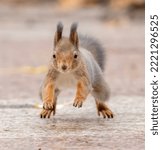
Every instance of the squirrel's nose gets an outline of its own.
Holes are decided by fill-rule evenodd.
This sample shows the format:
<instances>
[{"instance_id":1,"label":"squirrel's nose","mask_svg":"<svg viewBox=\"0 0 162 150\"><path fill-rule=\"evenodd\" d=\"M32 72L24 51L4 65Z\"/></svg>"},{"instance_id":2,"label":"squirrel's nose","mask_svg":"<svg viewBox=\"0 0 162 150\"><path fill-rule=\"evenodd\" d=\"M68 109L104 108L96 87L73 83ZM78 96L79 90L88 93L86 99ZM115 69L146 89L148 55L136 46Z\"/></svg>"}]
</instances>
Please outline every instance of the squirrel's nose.
<instances>
[{"instance_id":1,"label":"squirrel's nose","mask_svg":"<svg viewBox=\"0 0 162 150\"><path fill-rule=\"evenodd\" d=\"M64 64L62 67L62 70L66 70L67 68L66 64L65 66Z\"/></svg>"}]
</instances>

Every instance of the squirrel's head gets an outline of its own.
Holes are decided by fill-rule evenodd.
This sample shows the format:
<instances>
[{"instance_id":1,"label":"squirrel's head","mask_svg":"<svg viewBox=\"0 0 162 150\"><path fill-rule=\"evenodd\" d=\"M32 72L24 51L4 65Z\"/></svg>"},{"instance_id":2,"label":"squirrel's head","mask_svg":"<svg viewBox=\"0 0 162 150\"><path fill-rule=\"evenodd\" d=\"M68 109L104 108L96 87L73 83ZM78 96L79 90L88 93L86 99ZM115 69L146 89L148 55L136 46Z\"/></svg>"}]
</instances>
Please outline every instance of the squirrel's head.
<instances>
[{"instance_id":1,"label":"squirrel's head","mask_svg":"<svg viewBox=\"0 0 162 150\"><path fill-rule=\"evenodd\" d=\"M62 36L63 27L62 23L58 23L57 28L57 30L55 34L54 40L54 44L53 59L52 57L53 61L54 68L58 71L62 73L70 72L74 70L79 66L80 62L80 54L78 44L79 46L79 41L77 31L77 24L75 23L73 23L71 27L70 34L69 38L63 37Z\"/></svg>"}]
</instances>

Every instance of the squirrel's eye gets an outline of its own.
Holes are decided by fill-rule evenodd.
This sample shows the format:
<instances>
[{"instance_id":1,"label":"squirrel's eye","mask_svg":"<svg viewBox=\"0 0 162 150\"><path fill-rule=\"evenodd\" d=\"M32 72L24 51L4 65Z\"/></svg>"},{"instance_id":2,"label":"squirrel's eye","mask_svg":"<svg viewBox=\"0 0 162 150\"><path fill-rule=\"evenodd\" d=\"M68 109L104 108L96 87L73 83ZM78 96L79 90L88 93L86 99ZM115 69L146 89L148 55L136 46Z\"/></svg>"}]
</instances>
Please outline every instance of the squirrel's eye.
<instances>
[{"instance_id":1,"label":"squirrel's eye","mask_svg":"<svg viewBox=\"0 0 162 150\"><path fill-rule=\"evenodd\" d=\"M78 56L77 54L74 54L74 55L75 60Z\"/></svg>"},{"instance_id":2,"label":"squirrel's eye","mask_svg":"<svg viewBox=\"0 0 162 150\"><path fill-rule=\"evenodd\" d=\"M53 58L56 58L56 56L57 55L53 54Z\"/></svg>"}]
</instances>

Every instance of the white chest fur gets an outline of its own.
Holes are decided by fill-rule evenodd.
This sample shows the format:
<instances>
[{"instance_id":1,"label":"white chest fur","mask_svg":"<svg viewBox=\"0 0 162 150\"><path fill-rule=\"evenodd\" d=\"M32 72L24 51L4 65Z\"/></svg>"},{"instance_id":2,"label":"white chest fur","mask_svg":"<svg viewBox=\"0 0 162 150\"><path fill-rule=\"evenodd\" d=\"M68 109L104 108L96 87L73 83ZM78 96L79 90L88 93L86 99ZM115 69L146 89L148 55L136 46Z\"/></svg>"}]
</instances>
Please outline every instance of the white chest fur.
<instances>
[{"instance_id":1,"label":"white chest fur","mask_svg":"<svg viewBox=\"0 0 162 150\"><path fill-rule=\"evenodd\" d=\"M56 85L59 89L76 87L77 83L77 81L74 77L73 74L69 73L64 73L66 74L63 73L59 75L56 81Z\"/></svg>"}]
</instances>

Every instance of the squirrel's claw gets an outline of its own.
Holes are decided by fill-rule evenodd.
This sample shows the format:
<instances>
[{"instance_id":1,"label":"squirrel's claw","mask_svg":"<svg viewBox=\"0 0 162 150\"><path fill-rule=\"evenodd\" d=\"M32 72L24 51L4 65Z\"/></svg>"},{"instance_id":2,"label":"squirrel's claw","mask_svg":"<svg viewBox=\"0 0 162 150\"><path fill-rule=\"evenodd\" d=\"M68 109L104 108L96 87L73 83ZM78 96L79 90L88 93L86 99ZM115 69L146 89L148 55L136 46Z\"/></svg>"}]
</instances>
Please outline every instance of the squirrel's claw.
<instances>
[{"instance_id":1,"label":"squirrel's claw","mask_svg":"<svg viewBox=\"0 0 162 150\"><path fill-rule=\"evenodd\" d=\"M78 107L78 108L82 107L83 101L79 99L75 99L73 105L74 107Z\"/></svg>"},{"instance_id":2,"label":"squirrel's claw","mask_svg":"<svg viewBox=\"0 0 162 150\"><path fill-rule=\"evenodd\" d=\"M113 113L111 111L107 110L101 110L103 111L99 111L98 114L100 117L100 112L102 114L103 118L107 118L105 117L109 118L113 118Z\"/></svg>"},{"instance_id":3,"label":"squirrel's claw","mask_svg":"<svg viewBox=\"0 0 162 150\"><path fill-rule=\"evenodd\" d=\"M55 114L55 110L54 109L52 110L46 110L44 108L40 114L40 118L50 118L52 111L54 116Z\"/></svg>"},{"instance_id":4,"label":"squirrel's claw","mask_svg":"<svg viewBox=\"0 0 162 150\"><path fill-rule=\"evenodd\" d=\"M40 118L46 118L47 114L48 116L49 111L44 109L43 109L40 115Z\"/></svg>"}]
</instances>

